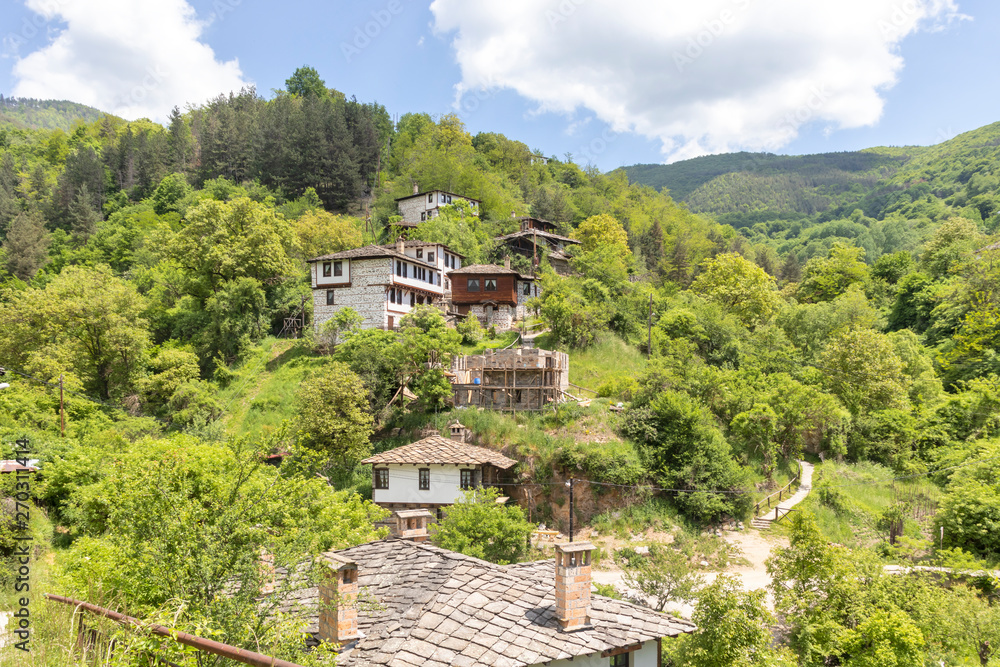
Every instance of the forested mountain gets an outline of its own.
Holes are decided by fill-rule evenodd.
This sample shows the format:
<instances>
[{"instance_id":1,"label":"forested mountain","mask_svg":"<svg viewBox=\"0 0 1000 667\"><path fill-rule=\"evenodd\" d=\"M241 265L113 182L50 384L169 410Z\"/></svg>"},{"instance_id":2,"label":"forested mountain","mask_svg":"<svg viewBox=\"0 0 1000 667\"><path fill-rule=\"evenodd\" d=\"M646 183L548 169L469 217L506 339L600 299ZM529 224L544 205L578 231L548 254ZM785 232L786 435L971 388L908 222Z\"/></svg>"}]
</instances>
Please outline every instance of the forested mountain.
<instances>
[{"instance_id":1,"label":"forested mountain","mask_svg":"<svg viewBox=\"0 0 1000 667\"><path fill-rule=\"evenodd\" d=\"M459 117L404 113L395 124L384 107L331 90L313 69L304 66L268 99L250 88L171 115L167 125L102 116L66 129L0 128L0 367L0 436L8 459L17 438L27 438L42 471L32 493L33 569L54 592L117 604L132 615L309 665L333 664L331 651L306 652L296 620L277 615L276 596L262 598L262 554L290 571L318 553L378 538L384 512L370 503L372 476L359 460L461 419L476 441L519 460L510 496L530 509L532 520L563 527L570 513L602 540L671 531L672 573L691 574L702 560L689 547L706 526L750 518L754 505L790 479L797 460L808 456L817 466L813 505L819 525L802 512L790 531L792 545L772 560L780 650L771 645L770 614L756 596L739 604L757 623L759 665L988 664L1000 645L996 582L962 583L882 576L883 564L903 562L966 568L996 567L1000 556L1000 260L997 249L1000 124L934 146L815 156L717 156L633 173L681 192L688 207L619 170L606 174L554 159L540 165L524 143L497 133L469 134ZM516 415L448 409L450 358L516 342L516 332L484 331L475 318L449 322L437 307L417 305L395 331L361 330L349 307L315 331L307 258L398 238L396 198L414 193L438 188L481 200L479 215L453 205L411 232L416 239L447 244L471 263L503 262L504 250L493 241L528 214L553 221L574 240L571 277L556 275L542 256L529 326L545 330L537 344L569 351L571 379L600 397ZM69 621L40 606L38 628L54 647L41 664L64 664L74 650L64 635ZM118 650L192 666L192 654L122 634ZM568 509L563 481L587 482L585 508ZM705 588L704 610L735 602L731 592ZM0 557L10 557L16 525L0 524ZM682 641L679 656L723 654ZM478 549L489 536L451 541ZM532 272L528 259L513 257L515 269ZM16 576L9 558L0 578Z\"/></svg>"},{"instance_id":2,"label":"forested mountain","mask_svg":"<svg viewBox=\"0 0 1000 667\"><path fill-rule=\"evenodd\" d=\"M99 120L105 113L97 109L71 101L38 100L30 98L11 98L0 95L0 127L7 125L18 128L51 130L58 129L69 132L77 122L90 123Z\"/></svg>"}]
</instances>

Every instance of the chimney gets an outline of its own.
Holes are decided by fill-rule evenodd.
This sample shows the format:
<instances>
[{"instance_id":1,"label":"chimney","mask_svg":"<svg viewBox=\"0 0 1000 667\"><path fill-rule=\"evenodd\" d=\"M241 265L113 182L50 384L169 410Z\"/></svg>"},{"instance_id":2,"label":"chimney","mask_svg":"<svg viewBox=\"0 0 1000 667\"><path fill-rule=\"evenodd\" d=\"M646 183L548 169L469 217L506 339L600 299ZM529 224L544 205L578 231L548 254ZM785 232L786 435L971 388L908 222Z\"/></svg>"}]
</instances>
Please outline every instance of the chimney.
<instances>
[{"instance_id":1,"label":"chimney","mask_svg":"<svg viewBox=\"0 0 1000 667\"><path fill-rule=\"evenodd\" d=\"M466 428L456 419L450 426L450 436L453 441L465 443L466 439Z\"/></svg>"},{"instance_id":2,"label":"chimney","mask_svg":"<svg viewBox=\"0 0 1000 667\"><path fill-rule=\"evenodd\" d=\"M555 545L556 559L555 588L556 617L563 631L570 632L590 627L589 610L591 594L591 553L595 546L587 542L560 544Z\"/></svg>"},{"instance_id":3,"label":"chimney","mask_svg":"<svg viewBox=\"0 0 1000 667\"><path fill-rule=\"evenodd\" d=\"M396 246L396 250L401 254L405 254L405 240L402 235L397 239Z\"/></svg>"},{"instance_id":4,"label":"chimney","mask_svg":"<svg viewBox=\"0 0 1000 667\"><path fill-rule=\"evenodd\" d=\"M511 217L512 219L517 217L516 214L516 212L512 210L511 215Z\"/></svg>"},{"instance_id":5,"label":"chimney","mask_svg":"<svg viewBox=\"0 0 1000 667\"><path fill-rule=\"evenodd\" d=\"M509 256L506 256L504 262L504 268L510 270L511 266L511 260Z\"/></svg>"},{"instance_id":6,"label":"chimney","mask_svg":"<svg viewBox=\"0 0 1000 667\"><path fill-rule=\"evenodd\" d=\"M400 510L395 512L396 523L392 532L393 536L403 539L407 539L417 542L426 542L429 538L427 527L428 523L434 516L427 509L413 509L411 510Z\"/></svg>"},{"instance_id":7,"label":"chimney","mask_svg":"<svg viewBox=\"0 0 1000 667\"><path fill-rule=\"evenodd\" d=\"M259 557L259 567L261 580L260 585L260 595L266 595L273 593L275 589L275 578L274 555L266 549L261 546Z\"/></svg>"},{"instance_id":8,"label":"chimney","mask_svg":"<svg viewBox=\"0 0 1000 667\"><path fill-rule=\"evenodd\" d=\"M356 601L358 593L358 572L356 563L330 552L319 556L326 561L318 588L319 594L319 604L318 635L321 640L338 644L343 644L358 638L358 614Z\"/></svg>"},{"instance_id":9,"label":"chimney","mask_svg":"<svg viewBox=\"0 0 1000 667\"><path fill-rule=\"evenodd\" d=\"M414 183L413 186L413 194L415 195L419 194L419 185L416 183Z\"/></svg>"}]
</instances>

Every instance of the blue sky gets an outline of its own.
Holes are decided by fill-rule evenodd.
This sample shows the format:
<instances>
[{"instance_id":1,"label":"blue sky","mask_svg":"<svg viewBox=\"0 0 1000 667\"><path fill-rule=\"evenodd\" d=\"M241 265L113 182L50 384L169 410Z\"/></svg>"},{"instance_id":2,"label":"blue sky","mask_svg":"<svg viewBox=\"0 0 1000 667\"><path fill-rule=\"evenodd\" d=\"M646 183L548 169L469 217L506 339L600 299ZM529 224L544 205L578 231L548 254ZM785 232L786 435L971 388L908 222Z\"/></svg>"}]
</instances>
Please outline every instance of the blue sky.
<instances>
[{"instance_id":1,"label":"blue sky","mask_svg":"<svg viewBox=\"0 0 1000 667\"><path fill-rule=\"evenodd\" d=\"M553 155L609 169L628 164L672 160L728 150L767 150L791 154L858 149L878 145L931 144L1000 119L996 66L1000 59L1000 7L982 0L843 0L837 3L804 3L792 0L636 0L381 0L365 2L298 0L277 4L242 0L16 0L0 7L3 44L0 66L0 93L80 101L124 116L162 119L174 104L185 106L251 82L267 97L301 64L315 66L328 85L364 101L377 100L391 112L459 113L470 132L496 131Z\"/></svg>"}]
</instances>

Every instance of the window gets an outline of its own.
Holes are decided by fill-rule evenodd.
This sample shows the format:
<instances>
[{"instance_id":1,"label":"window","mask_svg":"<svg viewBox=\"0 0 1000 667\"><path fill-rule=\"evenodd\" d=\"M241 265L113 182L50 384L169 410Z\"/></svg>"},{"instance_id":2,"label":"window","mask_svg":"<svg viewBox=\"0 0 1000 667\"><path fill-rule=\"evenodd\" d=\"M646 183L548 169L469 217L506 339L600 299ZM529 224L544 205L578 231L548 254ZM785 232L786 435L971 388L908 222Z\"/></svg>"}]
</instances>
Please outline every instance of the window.
<instances>
[{"instance_id":1,"label":"window","mask_svg":"<svg viewBox=\"0 0 1000 667\"><path fill-rule=\"evenodd\" d=\"M323 276L326 277L330 277L331 275L331 262L324 262L323 265Z\"/></svg>"},{"instance_id":2,"label":"window","mask_svg":"<svg viewBox=\"0 0 1000 667\"><path fill-rule=\"evenodd\" d=\"M444 193L440 194L440 203L446 203L446 197Z\"/></svg>"},{"instance_id":3,"label":"window","mask_svg":"<svg viewBox=\"0 0 1000 667\"><path fill-rule=\"evenodd\" d=\"M389 488L389 473L388 469L374 469L374 476L373 485L375 489L386 490Z\"/></svg>"},{"instance_id":4,"label":"window","mask_svg":"<svg viewBox=\"0 0 1000 667\"><path fill-rule=\"evenodd\" d=\"M430 469L419 469L419 490L430 490Z\"/></svg>"},{"instance_id":5,"label":"window","mask_svg":"<svg viewBox=\"0 0 1000 667\"><path fill-rule=\"evenodd\" d=\"M326 305L331 306L335 305L334 298L335 290L326 290Z\"/></svg>"},{"instance_id":6,"label":"window","mask_svg":"<svg viewBox=\"0 0 1000 667\"><path fill-rule=\"evenodd\" d=\"M427 255L427 262L431 264L435 263L435 253L433 252L428 252Z\"/></svg>"},{"instance_id":7,"label":"window","mask_svg":"<svg viewBox=\"0 0 1000 667\"><path fill-rule=\"evenodd\" d=\"M423 250L421 249L417 249L416 252L416 258L421 259L422 259L423 255Z\"/></svg>"},{"instance_id":8,"label":"window","mask_svg":"<svg viewBox=\"0 0 1000 667\"><path fill-rule=\"evenodd\" d=\"M338 276L339 277L343 275L343 262L339 261L334 262L333 268L333 272L334 276Z\"/></svg>"},{"instance_id":9,"label":"window","mask_svg":"<svg viewBox=\"0 0 1000 667\"><path fill-rule=\"evenodd\" d=\"M478 278L467 278L467 291L472 292L476 292L480 291L480 284Z\"/></svg>"},{"instance_id":10,"label":"window","mask_svg":"<svg viewBox=\"0 0 1000 667\"><path fill-rule=\"evenodd\" d=\"M433 203L434 201L434 197L433 193L429 193L431 194L428 194L428 203Z\"/></svg>"},{"instance_id":11,"label":"window","mask_svg":"<svg viewBox=\"0 0 1000 667\"><path fill-rule=\"evenodd\" d=\"M421 215L421 221L425 221L427 220L427 216L426 212L422 212Z\"/></svg>"},{"instance_id":12,"label":"window","mask_svg":"<svg viewBox=\"0 0 1000 667\"><path fill-rule=\"evenodd\" d=\"M496 279L489 279L488 277L485 281L484 291L496 291L497 289Z\"/></svg>"},{"instance_id":13,"label":"window","mask_svg":"<svg viewBox=\"0 0 1000 667\"><path fill-rule=\"evenodd\" d=\"M523 293L526 297L531 295L531 283L525 282L524 284Z\"/></svg>"},{"instance_id":14,"label":"window","mask_svg":"<svg viewBox=\"0 0 1000 667\"><path fill-rule=\"evenodd\" d=\"M450 195L448 196L447 197L447 203L450 204L452 203L452 196Z\"/></svg>"},{"instance_id":15,"label":"window","mask_svg":"<svg viewBox=\"0 0 1000 667\"><path fill-rule=\"evenodd\" d=\"M402 265L401 263L398 259L396 262L396 275L401 277L402 275Z\"/></svg>"},{"instance_id":16,"label":"window","mask_svg":"<svg viewBox=\"0 0 1000 667\"><path fill-rule=\"evenodd\" d=\"M409 265L403 262L402 267L402 277L407 279L408 275L408 267Z\"/></svg>"},{"instance_id":17,"label":"window","mask_svg":"<svg viewBox=\"0 0 1000 667\"><path fill-rule=\"evenodd\" d=\"M460 481L461 489L465 490L473 488L473 470L469 469L461 469L460 472Z\"/></svg>"},{"instance_id":18,"label":"window","mask_svg":"<svg viewBox=\"0 0 1000 667\"><path fill-rule=\"evenodd\" d=\"M631 653L622 653L617 655L611 656L610 661L610 667L630 667L630 657Z\"/></svg>"},{"instance_id":19,"label":"window","mask_svg":"<svg viewBox=\"0 0 1000 667\"><path fill-rule=\"evenodd\" d=\"M408 304L412 307L415 306L415 293L410 293L410 304Z\"/></svg>"}]
</instances>

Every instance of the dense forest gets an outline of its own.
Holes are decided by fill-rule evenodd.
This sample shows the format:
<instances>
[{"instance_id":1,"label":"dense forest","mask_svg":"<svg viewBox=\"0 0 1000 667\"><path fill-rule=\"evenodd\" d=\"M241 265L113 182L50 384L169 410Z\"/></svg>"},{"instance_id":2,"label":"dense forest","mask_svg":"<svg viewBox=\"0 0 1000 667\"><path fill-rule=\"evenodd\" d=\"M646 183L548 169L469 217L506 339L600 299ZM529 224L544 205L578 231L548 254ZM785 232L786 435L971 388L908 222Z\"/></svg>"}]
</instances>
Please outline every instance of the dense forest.
<instances>
[{"instance_id":1,"label":"dense forest","mask_svg":"<svg viewBox=\"0 0 1000 667\"><path fill-rule=\"evenodd\" d=\"M469 134L458 117L407 113L394 123L384 106L348 98L304 66L269 100L250 88L170 116L168 124L90 116L63 104L31 103L53 118L27 122L0 115L0 363L10 386L0 391L0 434L8 460L18 439L27 439L38 468L30 527L8 520L0 529L0 549L14 578L13 535L31 529L37 588L125 609L129 614L307 664L332 664L328 652L305 652L293 621L260 606L258 554L266 547L280 566L385 535L362 458L447 428L450 387L444 372L452 356L512 343L514 335L482 330L473 321L452 329L435 307L417 308L396 331L359 330L349 314L313 332L307 258L397 238L395 198L437 188L482 200L479 217L456 205L413 231L416 238L449 244L471 263L503 261L494 237L513 231L515 214L552 220L577 241L570 278L541 263L542 295L531 303L540 346L570 351L572 380L600 397L531 414L460 413L476 441L520 460L515 497L536 520L564 526L569 516L561 481L575 476L603 489L577 518L598 534L635 533L664 524L695 537L706 527L750 519L755 503L789 481L799 458L818 464L810 508L786 522L791 543L772 558L774 618L759 597L744 598L722 585L705 589L695 620L733 604L747 623L780 628L776 642L758 635L743 662L712 662L711 655L750 639L696 634L665 651L672 664L853 665L994 664L1000 652L996 578L958 574L1000 563L1000 292L998 123L936 146L802 157L738 154L606 173L559 160L532 161L540 151L498 133ZM39 612L33 665L68 664L61 616ZM196 659L170 644L122 636L112 664L143 664L151 653L187 666ZM889 562L948 567L946 580L884 575ZM0 664L25 664L0 648ZM265 456L281 452L281 467L265 465ZM405 385L416 398L397 401Z\"/></svg>"}]
</instances>

